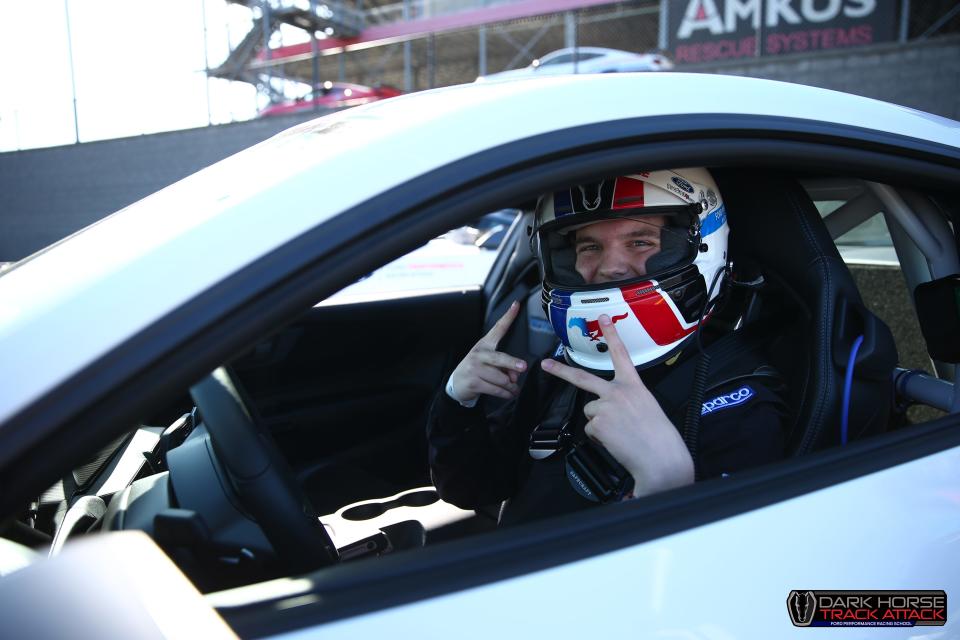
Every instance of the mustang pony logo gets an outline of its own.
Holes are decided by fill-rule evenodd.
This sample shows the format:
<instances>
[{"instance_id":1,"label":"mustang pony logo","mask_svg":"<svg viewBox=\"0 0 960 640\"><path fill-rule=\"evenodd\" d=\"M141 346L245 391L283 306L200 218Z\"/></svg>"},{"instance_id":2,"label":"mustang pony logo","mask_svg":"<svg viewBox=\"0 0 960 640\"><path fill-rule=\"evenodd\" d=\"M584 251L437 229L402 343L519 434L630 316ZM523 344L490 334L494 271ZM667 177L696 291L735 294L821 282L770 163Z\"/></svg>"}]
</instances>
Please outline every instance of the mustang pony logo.
<instances>
[{"instance_id":1,"label":"mustang pony logo","mask_svg":"<svg viewBox=\"0 0 960 640\"><path fill-rule=\"evenodd\" d=\"M574 317L569 320L568 328L579 328L583 336L588 338L592 341L598 341L603 334L598 320L587 320L584 318ZM612 316L612 321L614 324L618 321L627 318L628 314L625 313L621 315Z\"/></svg>"}]
</instances>

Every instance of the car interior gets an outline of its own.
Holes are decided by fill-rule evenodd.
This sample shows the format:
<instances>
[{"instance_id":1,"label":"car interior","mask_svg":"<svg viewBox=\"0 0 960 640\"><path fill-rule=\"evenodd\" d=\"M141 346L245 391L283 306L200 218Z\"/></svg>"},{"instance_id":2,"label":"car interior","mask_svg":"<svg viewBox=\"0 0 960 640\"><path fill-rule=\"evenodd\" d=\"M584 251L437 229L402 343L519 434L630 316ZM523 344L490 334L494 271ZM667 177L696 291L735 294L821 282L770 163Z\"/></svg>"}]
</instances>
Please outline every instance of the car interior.
<instances>
[{"instance_id":1,"label":"car interior","mask_svg":"<svg viewBox=\"0 0 960 640\"><path fill-rule=\"evenodd\" d=\"M500 348L532 363L556 348L557 341L544 315L540 277L528 240L532 211L530 201L517 204L497 242L484 250L497 252L486 281L464 289L341 303L322 301L214 372L68 474L3 527L2 536L43 554L57 555L67 540L104 531L136 529L148 532L204 594L436 545L496 531L498 504L470 512L445 503L431 486L424 427L432 402L452 368L514 300L522 300L521 313ZM850 176L776 171L759 167L713 168L729 214L733 271L728 303L708 329L719 333L752 328L765 336L764 353L786 378L791 415L786 460L911 427L960 410L955 386L957 305L946 319L942 301L958 292L960 216L957 193L879 183ZM846 246L842 240L873 224L889 234ZM844 259L844 247L877 249L871 258ZM495 410L503 401L484 398L485 410Z\"/></svg>"}]
</instances>

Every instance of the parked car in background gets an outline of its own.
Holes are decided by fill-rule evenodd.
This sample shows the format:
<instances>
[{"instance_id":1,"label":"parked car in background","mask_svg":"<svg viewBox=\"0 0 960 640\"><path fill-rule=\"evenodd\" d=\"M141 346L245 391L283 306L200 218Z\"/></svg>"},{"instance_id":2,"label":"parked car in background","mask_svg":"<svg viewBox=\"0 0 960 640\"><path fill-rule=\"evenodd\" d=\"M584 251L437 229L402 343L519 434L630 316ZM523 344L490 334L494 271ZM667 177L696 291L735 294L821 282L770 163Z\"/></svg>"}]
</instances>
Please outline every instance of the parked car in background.
<instances>
[{"instance_id":1,"label":"parked car in background","mask_svg":"<svg viewBox=\"0 0 960 640\"><path fill-rule=\"evenodd\" d=\"M307 94L290 102L271 104L260 112L260 117L283 115L310 111L316 108L322 110L337 109L356 106L400 95L402 91L393 87L387 86L371 87L349 83L327 81L323 84L318 92Z\"/></svg>"},{"instance_id":2,"label":"parked car in background","mask_svg":"<svg viewBox=\"0 0 960 640\"><path fill-rule=\"evenodd\" d=\"M568 74L661 71L673 69L673 62L667 57L659 53L640 54L621 50L596 47L574 47L557 50L533 61L528 67L500 72L478 77L477 81L518 77L542 76Z\"/></svg>"}]
</instances>

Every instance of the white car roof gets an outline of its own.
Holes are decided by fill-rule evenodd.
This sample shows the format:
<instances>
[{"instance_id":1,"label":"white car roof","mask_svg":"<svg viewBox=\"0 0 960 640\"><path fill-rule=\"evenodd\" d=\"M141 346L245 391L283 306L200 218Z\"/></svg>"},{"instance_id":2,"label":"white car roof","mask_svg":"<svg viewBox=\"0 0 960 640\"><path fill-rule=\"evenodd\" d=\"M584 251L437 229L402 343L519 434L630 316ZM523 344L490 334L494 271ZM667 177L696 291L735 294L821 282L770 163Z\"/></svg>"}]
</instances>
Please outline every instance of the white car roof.
<instances>
[{"instance_id":1,"label":"white car roof","mask_svg":"<svg viewBox=\"0 0 960 640\"><path fill-rule=\"evenodd\" d=\"M562 55L576 53L595 53L603 55L612 55L639 56L645 55L632 52L615 49L599 47L569 47L551 52L541 57L541 61L550 59Z\"/></svg>"},{"instance_id":2,"label":"white car roof","mask_svg":"<svg viewBox=\"0 0 960 640\"><path fill-rule=\"evenodd\" d=\"M210 167L132 205L39 254L0 277L0 379L5 380L0 399L0 423L119 344L226 277L334 215L424 173L479 152L536 135L599 122L678 114L740 114L797 118L869 128L960 147L960 123L866 98L798 85L756 79L699 74L643 73L572 76L465 85L411 94L330 115L299 126Z\"/></svg>"}]
</instances>

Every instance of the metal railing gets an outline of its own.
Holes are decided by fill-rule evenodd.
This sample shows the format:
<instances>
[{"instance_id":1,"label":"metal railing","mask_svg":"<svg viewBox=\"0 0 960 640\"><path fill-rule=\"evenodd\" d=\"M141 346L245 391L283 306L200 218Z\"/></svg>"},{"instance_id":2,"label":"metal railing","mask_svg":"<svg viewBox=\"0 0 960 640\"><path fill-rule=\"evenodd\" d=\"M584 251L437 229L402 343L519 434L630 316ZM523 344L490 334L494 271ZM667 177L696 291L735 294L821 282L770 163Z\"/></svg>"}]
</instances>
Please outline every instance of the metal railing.
<instances>
[{"instance_id":1,"label":"metal railing","mask_svg":"<svg viewBox=\"0 0 960 640\"><path fill-rule=\"evenodd\" d=\"M365 14L367 24L382 24L404 20L439 16L510 3L512 0L408 0L404 2L396 2L366 9ZM405 11L408 11L409 18L405 18Z\"/></svg>"}]
</instances>

